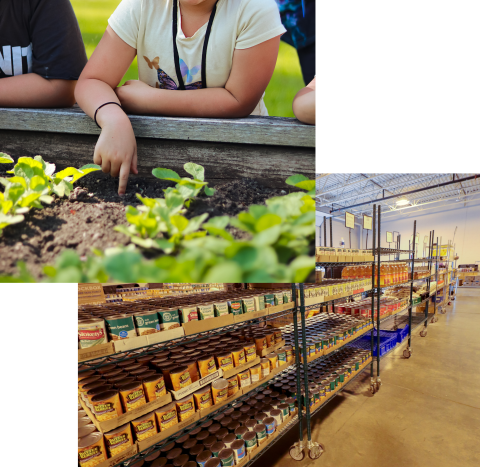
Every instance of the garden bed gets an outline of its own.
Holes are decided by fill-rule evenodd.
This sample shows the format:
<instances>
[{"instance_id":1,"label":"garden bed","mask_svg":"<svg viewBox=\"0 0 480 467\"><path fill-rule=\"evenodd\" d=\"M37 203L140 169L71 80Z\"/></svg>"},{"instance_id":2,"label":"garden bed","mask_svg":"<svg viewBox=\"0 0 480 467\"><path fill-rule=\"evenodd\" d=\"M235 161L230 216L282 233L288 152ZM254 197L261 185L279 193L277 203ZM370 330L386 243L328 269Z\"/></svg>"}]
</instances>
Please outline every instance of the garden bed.
<instances>
[{"instance_id":1,"label":"garden bed","mask_svg":"<svg viewBox=\"0 0 480 467\"><path fill-rule=\"evenodd\" d=\"M42 277L42 267L47 264L53 264L61 252L66 249L74 249L82 257L91 254L91 248L102 250L112 247L130 244L130 238L120 232L114 231L115 226L127 224L125 217L125 206L130 205L135 206L139 204L136 193L148 198L163 198L163 190L168 187L173 187L175 183L157 179L131 176L125 196L121 197L117 194L117 180L96 171L84 177L75 184L76 188L69 199L60 199L54 196L54 202L43 209L32 209L25 217L25 221L5 228L0 238L0 274L17 274L17 261L25 262L28 270L38 279ZM244 178L234 181L215 185L216 191L213 196L208 197L202 194L194 200L185 214L188 219L206 213L211 217L228 215L233 217L253 204L264 204L266 199L287 194L291 187L286 186L285 190L266 187L252 179ZM229 225L226 229L237 239L247 239L250 234ZM5 176L12 165L0 165L0 176ZM147 252L146 257L162 254L158 250L154 254Z\"/></svg>"}]
</instances>

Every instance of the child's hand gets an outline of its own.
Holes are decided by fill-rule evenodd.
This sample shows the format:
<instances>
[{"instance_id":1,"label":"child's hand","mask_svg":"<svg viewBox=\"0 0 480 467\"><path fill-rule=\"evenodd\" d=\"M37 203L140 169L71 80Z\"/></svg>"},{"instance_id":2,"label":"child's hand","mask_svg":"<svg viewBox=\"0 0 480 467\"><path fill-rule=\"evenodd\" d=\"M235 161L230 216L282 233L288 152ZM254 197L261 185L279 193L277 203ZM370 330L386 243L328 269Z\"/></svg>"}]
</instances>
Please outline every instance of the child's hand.
<instances>
[{"instance_id":1,"label":"child's hand","mask_svg":"<svg viewBox=\"0 0 480 467\"><path fill-rule=\"evenodd\" d=\"M145 112L146 108L148 105L151 95L152 88L148 85L138 80L130 80L125 82L123 86L117 87L115 91L121 103L124 110L131 113L140 113Z\"/></svg>"},{"instance_id":2,"label":"child's hand","mask_svg":"<svg viewBox=\"0 0 480 467\"><path fill-rule=\"evenodd\" d=\"M118 194L121 195L125 194L130 169L134 174L138 174L137 165L137 149L135 136L130 121L126 115L115 115L112 113L111 119L107 119L105 115L102 116L105 122L102 126L102 131L95 148L94 157L94 163L101 165L103 173L110 173L114 177L119 176L119 187Z\"/></svg>"}]
</instances>

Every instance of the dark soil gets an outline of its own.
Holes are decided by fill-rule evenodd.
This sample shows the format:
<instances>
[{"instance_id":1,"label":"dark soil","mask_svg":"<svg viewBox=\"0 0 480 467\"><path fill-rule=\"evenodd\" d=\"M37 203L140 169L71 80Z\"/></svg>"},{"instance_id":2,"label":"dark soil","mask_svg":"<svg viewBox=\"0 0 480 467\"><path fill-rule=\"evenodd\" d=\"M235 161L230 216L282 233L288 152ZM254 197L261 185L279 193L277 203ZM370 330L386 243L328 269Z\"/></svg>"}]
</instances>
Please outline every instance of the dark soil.
<instances>
[{"instance_id":1,"label":"dark soil","mask_svg":"<svg viewBox=\"0 0 480 467\"><path fill-rule=\"evenodd\" d=\"M174 184L156 179L136 177L131 177L127 192L123 197L117 196L118 180L97 172L89 175L79 181L69 200L57 198L53 203L42 210L32 209L25 217L24 222L5 228L0 238L0 274L13 274L17 272L16 263L24 260L29 271L37 278L42 275L42 267L47 264L53 264L57 256L66 248L73 248L82 256L89 254L92 247L102 250L111 247L129 243L129 239L123 234L113 231L115 225L126 224L125 215L125 206L140 204L134 193L153 198L163 198L163 189ZM287 194L284 190L268 188L251 179L243 179L215 186L216 192L212 197L200 196L195 200L187 211L186 217L190 218L206 212L211 217L223 215L235 216L252 204L263 204L267 198ZM230 227L230 231L235 238L243 238L248 234ZM2 164L3 173L11 168Z\"/></svg>"}]
</instances>

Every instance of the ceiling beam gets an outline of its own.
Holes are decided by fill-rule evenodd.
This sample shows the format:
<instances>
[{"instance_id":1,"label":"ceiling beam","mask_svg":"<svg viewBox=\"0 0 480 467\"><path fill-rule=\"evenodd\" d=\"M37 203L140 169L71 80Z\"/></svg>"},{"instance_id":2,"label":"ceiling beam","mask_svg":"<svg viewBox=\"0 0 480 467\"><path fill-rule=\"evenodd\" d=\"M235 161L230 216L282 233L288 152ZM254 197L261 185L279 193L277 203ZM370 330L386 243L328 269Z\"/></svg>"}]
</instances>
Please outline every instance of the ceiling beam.
<instances>
[{"instance_id":1,"label":"ceiling beam","mask_svg":"<svg viewBox=\"0 0 480 467\"><path fill-rule=\"evenodd\" d=\"M375 189L368 192L352 195L346 198L343 198L339 200L324 200L322 205L327 205L335 203L336 204L340 204L343 202L377 193L381 191L380 189ZM421 177L411 181L413 185L413 183L417 183L421 181L430 179L434 178L438 176L444 176L447 174L428 174L428 175ZM383 187L389 191L395 188L402 186L408 185L410 183L403 181L392 184L385 187ZM325 193L320 193L315 196L318 198L320 197Z\"/></svg>"},{"instance_id":2,"label":"ceiling beam","mask_svg":"<svg viewBox=\"0 0 480 467\"><path fill-rule=\"evenodd\" d=\"M323 192L316 196L324 195L335 191L336 191L347 188L366 181L365 179L361 179L359 180L358 180L349 184L340 186L336 188L330 189L329 191ZM369 177L368 176L367 180L371 180L379 177L380 176L385 175L383 174L376 174L375 176Z\"/></svg>"},{"instance_id":3,"label":"ceiling beam","mask_svg":"<svg viewBox=\"0 0 480 467\"><path fill-rule=\"evenodd\" d=\"M480 174L476 174L471 176L460 179L454 180L456 181L451 180L447 182L439 183L432 186L426 187L421 188L404 192L377 200L380 201L384 201L404 196L406 195L424 191L433 189L458 183L465 181L476 179L480 177ZM372 203L377 201L365 201L367 202L359 203L354 205L333 209L331 213L348 209Z\"/></svg>"}]
</instances>

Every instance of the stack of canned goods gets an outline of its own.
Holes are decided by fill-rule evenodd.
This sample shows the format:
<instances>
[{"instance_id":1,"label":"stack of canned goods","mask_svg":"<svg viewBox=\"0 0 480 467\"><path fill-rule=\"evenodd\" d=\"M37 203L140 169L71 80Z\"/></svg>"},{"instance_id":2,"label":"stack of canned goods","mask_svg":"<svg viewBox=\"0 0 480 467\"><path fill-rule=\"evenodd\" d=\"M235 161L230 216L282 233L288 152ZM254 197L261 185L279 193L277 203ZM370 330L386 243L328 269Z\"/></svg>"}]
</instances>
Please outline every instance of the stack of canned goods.
<instances>
[{"instance_id":1,"label":"stack of canned goods","mask_svg":"<svg viewBox=\"0 0 480 467\"><path fill-rule=\"evenodd\" d=\"M372 357L371 350L364 350L351 347L347 347L321 361L309 363L308 373L309 391L308 402L311 407L322 402L332 395L342 387L366 365L370 362ZM307 404L307 399L304 391L302 390L303 403ZM304 372L302 369L300 372L303 382Z\"/></svg>"},{"instance_id":2,"label":"stack of canned goods","mask_svg":"<svg viewBox=\"0 0 480 467\"><path fill-rule=\"evenodd\" d=\"M347 339L359 334L367 328L371 323L367 320L355 317L344 315L322 313L311 318L306 318L306 342L299 338L299 349L302 356L303 345L306 347L307 357L317 354L321 354L323 350L342 344ZM294 339L294 324L283 327L286 343L294 348L295 344Z\"/></svg>"},{"instance_id":3,"label":"stack of canned goods","mask_svg":"<svg viewBox=\"0 0 480 467\"><path fill-rule=\"evenodd\" d=\"M349 303L338 303L334 306L337 313L353 316L371 318L372 314L371 315L372 302L371 298ZM404 309L408 302L408 298L384 297L380 298L380 316L391 314L393 314L399 310ZM377 297L374 300L374 316L377 317Z\"/></svg>"},{"instance_id":4,"label":"stack of canned goods","mask_svg":"<svg viewBox=\"0 0 480 467\"><path fill-rule=\"evenodd\" d=\"M296 409L295 400L275 390L274 386L270 386L246 401L235 404L230 408L217 415L211 420L200 423L197 427L185 434L178 433L179 437L174 441L165 445L161 449L151 453L143 460L131 463L128 467L162 467L169 465L180 467L225 467L237 465L244 459L246 455L264 444L278 430L281 425L289 420Z\"/></svg>"},{"instance_id":5,"label":"stack of canned goods","mask_svg":"<svg viewBox=\"0 0 480 467\"><path fill-rule=\"evenodd\" d=\"M262 292L243 291L210 293L191 295L187 297L169 297L155 298L133 302L111 303L103 305L91 305L79 307L78 316L78 348L87 348L110 341L121 340L168 330L178 327L187 322L214 318L230 314L243 314L263 310L269 307L292 301L290 290L286 289L266 294Z\"/></svg>"},{"instance_id":6,"label":"stack of canned goods","mask_svg":"<svg viewBox=\"0 0 480 467\"><path fill-rule=\"evenodd\" d=\"M140 350L138 356L122 360L123 355L106 357L94 362L92 366L84 365L79 368L78 379L78 388L79 396L92 412L99 422L114 418L139 406L155 400L165 395L167 390L178 391L220 369L226 371L255 361L258 353L282 341L282 331L276 328L259 328L255 326L244 331L206 338L193 343L153 352L144 356ZM293 351L291 346L286 346L268 354L257 364L224 380L226 387L220 394L215 391L220 383L202 389L202 402L196 400L196 410L207 408L235 394L241 389L264 379L275 369L287 363L293 363Z\"/></svg>"},{"instance_id":7,"label":"stack of canned goods","mask_svg":"<svg viewBox=\"0 0 480 467\"><path fill-rule=\"evenodd\" d=\"M312 406L324 401L339 389L361 370L367 363L371 361L371 351L359 349L351 347L346 347L328 357L317 362L309 363L308 370L309 392L309 405ZM298 392L295 370L294 369L272 386L275 392L280 393L280 398L297 400ZM305 390L301 389L302 403L306 404ZM304 369L300 370L302 388L304 379Z\"/></svg>"}]
</instances>

